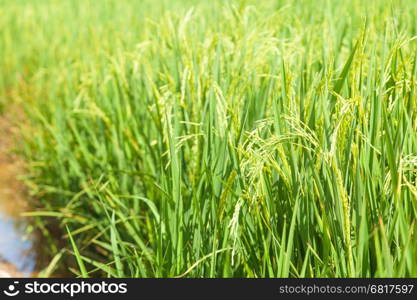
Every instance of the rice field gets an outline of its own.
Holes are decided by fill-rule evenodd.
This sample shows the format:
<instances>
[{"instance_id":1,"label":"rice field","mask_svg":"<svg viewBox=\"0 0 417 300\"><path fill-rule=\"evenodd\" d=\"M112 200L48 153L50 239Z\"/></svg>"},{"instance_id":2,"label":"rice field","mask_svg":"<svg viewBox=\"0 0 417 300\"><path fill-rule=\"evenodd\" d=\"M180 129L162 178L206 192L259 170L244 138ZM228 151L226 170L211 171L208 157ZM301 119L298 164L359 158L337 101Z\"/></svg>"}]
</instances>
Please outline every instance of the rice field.
<instances>
[{"instance_id":1,"label":"rice field","mask_svg":"<svg viewBox=\"0 0 417 300\"><path fill-rule=\"evenodd\" d=\"M68 268L72 276L91 277L417 277L417 17L417 2L413 0L263 0L200 1L196 0L0 0L0 112L16 106L21 120L17 152L26 160L27 169L24 180L36 202L30 215L49 242L44 245L52 260L41 275L52 276L54 269L68 259L77 262ZM64 247L58 246L56 238L64 240Z\"/></svg>"}]
</instances>

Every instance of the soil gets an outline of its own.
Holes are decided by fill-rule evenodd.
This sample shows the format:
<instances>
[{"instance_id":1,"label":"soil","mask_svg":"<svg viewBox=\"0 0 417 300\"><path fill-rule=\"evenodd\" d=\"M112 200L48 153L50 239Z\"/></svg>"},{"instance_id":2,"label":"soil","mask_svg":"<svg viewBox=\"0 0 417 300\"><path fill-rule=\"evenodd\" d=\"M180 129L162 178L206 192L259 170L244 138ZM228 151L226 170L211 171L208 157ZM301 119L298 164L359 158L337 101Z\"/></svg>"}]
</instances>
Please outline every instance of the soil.
<instances>
[{"instance_id":1,"label":"soil","mask_svg":"<svg viewBox=\"0 0 417 300\"><path fill-rule=\"evenodd\" d=\"M14 139L17 133L17 127L13 125L11 121L4 116L0 116L0 214L1 212L0 218L7 219L8 224L12 224L14 219L21 218L20 213L28 210L27 194L23 183L18 179L21 174L23 174L24 168L23 161L16 155L12 153L14 146ZM23 277L23 273L20 273L14 265L4 260L2 253L0 253L0 277ZM0 243L8 243L6 237L4 241L0 239ZM8 245L2 245L7 247Z\"/></svg>"},{"instance_id":2,"label":"soil","mask_svg":"<svg viewBox=\"0 0 417 300\"><path fill-rule=\"evenodd\" d=\"M0 278L10 278L23 277L23 274L18 271L12 264L5 262L0 262Z\"/></svg>"},{"instance_id":3,"label":"soil","mask_svg":"<svg viewBox=\"0 0 417 300\"><path fill-rule=\"evenodd\" d=\"M24 184L18 179L24 172L23 162L21 158L11 152L14 150L14 144L13 137L16 137L17 128L13 126L10 120L3 116L0 116L0 206L1 210L11 216L17 216L21 212L27 210L28 207L26 190Z\"/></svg>"}]
</instances>

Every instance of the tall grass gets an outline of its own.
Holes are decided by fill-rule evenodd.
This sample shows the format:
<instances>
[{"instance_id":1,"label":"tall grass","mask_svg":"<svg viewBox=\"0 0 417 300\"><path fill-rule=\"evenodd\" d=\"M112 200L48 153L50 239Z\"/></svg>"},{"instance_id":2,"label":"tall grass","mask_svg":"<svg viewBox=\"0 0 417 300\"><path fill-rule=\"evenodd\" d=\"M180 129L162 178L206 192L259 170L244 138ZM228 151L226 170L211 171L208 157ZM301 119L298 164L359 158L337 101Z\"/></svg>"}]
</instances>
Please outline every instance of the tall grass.
<instances>
[{"instance_id":1,"label":"tall grass","mask_svg":"<svg viewBox=\"0 0 417 300\"><path fill-rule=\"evenodd\" d=\"M150 277L346 277L417 276L417 152L416 49L417 21L414 15L417 5L414 0L290 1L195 1L63 0L15 1L1 0L0 5L0 92L2 104L17 103L23 107L30 127L23 130L22 152L29 165L28 185L41 204L33 214L46 235L50 219L57 219L67 239L68 252L76 255L80 270L72 270L79 276ZM51 240L50 251L55 254L60 252Z\"/></svg>"}]
</instances>

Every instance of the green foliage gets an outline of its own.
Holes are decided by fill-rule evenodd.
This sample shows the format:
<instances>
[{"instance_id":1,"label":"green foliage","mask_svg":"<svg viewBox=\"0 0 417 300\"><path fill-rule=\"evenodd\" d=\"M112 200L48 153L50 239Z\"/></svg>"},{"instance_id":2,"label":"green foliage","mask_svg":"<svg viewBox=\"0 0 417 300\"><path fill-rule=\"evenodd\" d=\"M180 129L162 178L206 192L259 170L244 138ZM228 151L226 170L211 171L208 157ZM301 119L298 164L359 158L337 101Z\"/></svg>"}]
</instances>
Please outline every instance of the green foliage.
<instances>
[{"instance_id":1,"label":"green foliage","mask_svg":"<svg viewBox=\"0 0 417 300\"><path fill-rule=\"evenodd\" d=\"M192 1L66 0L12 1L2 0L0 4L0 103L14 102L24 107L31 128L24 131L24 154L29 164L28 184L41 205L34 214L45 224L50 217L58 219L63 230L69 228L68 250L76 256L82 277L91 273L119 277L346 277L417 276L417 140L416 61L417 3L413 0L362 0Z\"/></svg>"}]
</instances>

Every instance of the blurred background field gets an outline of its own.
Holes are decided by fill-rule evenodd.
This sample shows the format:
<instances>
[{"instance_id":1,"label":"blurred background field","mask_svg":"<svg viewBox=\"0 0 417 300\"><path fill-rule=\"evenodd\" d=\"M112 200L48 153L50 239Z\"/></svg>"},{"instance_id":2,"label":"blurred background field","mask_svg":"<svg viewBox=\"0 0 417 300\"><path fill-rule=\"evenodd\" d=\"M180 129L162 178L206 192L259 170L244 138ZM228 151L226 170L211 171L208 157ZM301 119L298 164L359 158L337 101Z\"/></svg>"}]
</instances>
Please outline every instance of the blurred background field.
<instances>
[{"instance_id":1,"label":"blurred background field","mask_svg":"<svg viewBox=\"0 0 417 300\"><path fill-rule=\"evenodd\" d=\"M72 257L78 263L70 268L73 276L148 277L417 277L417 102L416 98L417 2L412 0L299 0L231 1L163 0L0 0L0 112L7 114L12 106L20 129L16 151L25 159L27 172L24 180L36 202L30 215L47 240L43 248L54 260L43 274L50 275L53 269Z\"/></svg>"}]
</instances>

